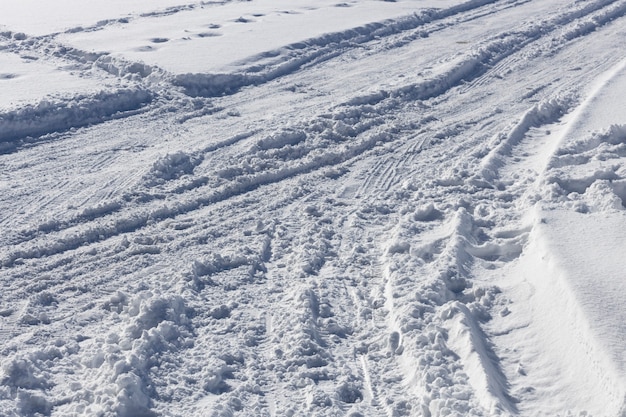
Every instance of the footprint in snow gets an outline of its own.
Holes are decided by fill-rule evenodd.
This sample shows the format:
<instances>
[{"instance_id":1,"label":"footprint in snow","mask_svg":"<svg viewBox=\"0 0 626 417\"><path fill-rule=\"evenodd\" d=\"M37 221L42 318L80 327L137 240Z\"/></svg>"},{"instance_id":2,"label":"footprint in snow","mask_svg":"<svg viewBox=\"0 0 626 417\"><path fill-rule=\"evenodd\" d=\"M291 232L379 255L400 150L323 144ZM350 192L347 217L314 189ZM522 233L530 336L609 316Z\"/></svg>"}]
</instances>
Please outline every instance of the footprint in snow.
<instances>
[{"instance_id":1,"label":"footprint in snow","mask_svg":"<svg viewBox=\"0 0 626 417\"><path fill-rule=\"evenodd\" d=\"M222 34L218 32L201 32L203 33L198 33L196 36L201 38L214 37L222 36Z\"/></svg>"},{"instance_id":2,"label":"footprint in snow","mask_svg":"<svg viewBox=\"0 0 626 417\"><path fill-rule=\"evenodd\" d=\"M149 40L153 43L164 43L169 41L169 39L168 38L156 37Z\"/></svg>"}]
</instances>

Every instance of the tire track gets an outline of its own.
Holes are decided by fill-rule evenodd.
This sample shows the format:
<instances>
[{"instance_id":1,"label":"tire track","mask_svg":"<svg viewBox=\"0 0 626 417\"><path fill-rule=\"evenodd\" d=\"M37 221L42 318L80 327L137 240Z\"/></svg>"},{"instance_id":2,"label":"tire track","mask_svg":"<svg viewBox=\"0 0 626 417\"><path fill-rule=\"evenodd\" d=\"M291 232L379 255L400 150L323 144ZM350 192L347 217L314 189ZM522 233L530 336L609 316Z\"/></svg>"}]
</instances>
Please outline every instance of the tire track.
<instances>
[{"instance_id":1,"label":"tire track","mask_svg":"<svg viewBox=\"0 0 626 417\"><path fill-rule=\"evenodd\" d=\"M528 57L539 57L531 50L547 50L547 44L552 52L564 47L550 37L550 33L558 30L555 26L550 31L537 37L535 28L522 31L530 37L527 41L521 41L513 48L505 48L503 54L493 56L487 51L497 49L498 40L490 45L487 41L487 46L479 47L477 54L486 57L479 60L480 64L476 65L469 63L472 68L483 68L475 75L468 77L462 77L463 72L448 83L452 91L458 87L459 93L466 94L484 87L498 79L502 79L501 73L505 69L510 72L515 71L516 67L513 63L518 62L527 65ZM591 19L596 22L608 22L608 19L616 19L623 16L623 3L609 5L609 10L605 10L607 2L602 1L590 6L585 7L583 11L570 12L565 14L566 16L585 17L585 13L592 13ZM415 99L422 100L438 93L430 93L422 88L404 87L398 91L414 91L413 95ZM546 117L553 119L566 111L569 107L566 101L573 103L573 98L563 97L563 105L559 105L554 110L555 115ZM432 132L424 132L415 143L433 143L429 136ZM557 22L569 22L570 25L577 26L577 21L571 21L565 17L557 15L553 20ZM516 37L521 31L513 31L497 35L493 39L502 39L512 33ZM379 168L372 173L372 177L378 177ZM440 100L445 100L447 91L440 95ZM392 97L396 94L402 94L397 91L388 93ZM605 19L599 20L595 15L605 16ZM389 160L385 159L378 163L387 164ZM572 39L558 38L568 43ZM465 83L458 83L457 79L462 79ZM411 162L406 162L405 166L412 166ZM424 116L425 120L429 117L428 112ZM505 41L506 45L514 42ZM409 149L408 153L416 154ZM369 186L369 178L365 186ZM446 80L445 76L439 78ZM439 113L437 117L443 117ZM462 64L457 65L462 68Z\"/></svg>"},{"instance_id":2,"label":"tire track","mask_svg":"<svg viewBox=\"0 0 626 417\"><path fill-rule=\"evenodd\" d=\"M209 191L209 196L182 199L173 207L164 206L158 202L151 205L156 208L126 205L127 214L116 219L117 214L111 213L112 224L90 228L88 223L82 226L68 238L61 238L55 245L37 246L32 249L15 250L3 260L3 265L10 266L15 259L48 256L74 249L102 238L106 239L143 228L151 221L158 221L192 212L204 206L213 204L267 185L272 184L326 167L339 165L360 155L376 146L380 142L388 142L393 136L377 127L384 123L384 119L400 111L406 104L444 95L455 88L460 82L474 79L483 72L484 67L503 60L556 29L558 23L571 23L572 18L579 18L606 5L607 1L599 1L582 9L556 16L540 26L532 26L519 31L503 33L460 60L449 70L429 80L416 84L410 84L389 92L383 92L377 99L358 99L350 101L363 104L346 106L354 113L360 114L360 120L352 125L354 130L342 134L335 125L327 127L326 136L340 138L339 149L310 159L298 157L302 162L270 170L263 168L252 175L241 175L223 186L217 191ZM263 158L265 153L294 144L283 141L289 136L284 136L269 148L260 150L257 154ZM198 193L204 188L215 188L213 184L209 186L193 187L182 195ZM353 142L352 137L355 133L363 137L360 142L352 143L347 147L340 145L345 141ZM73 222L68 225L59 225L59 231L70 230L82 224ZM320 147L314 140L310 148L304 148L305 155ZM305 133L307 124L317 127L317 123L324 122L323 118L304 124ZM340 111L334 116L340 120L344 117ZM325 135L313 134L312 139ZM28 236L34 233L24 233Z\"/></svg>"},{"instance_id":3,"label":"tire track","mask_svg":"<svg viewBox=\"0 0 626 417\"><path fill-rule=\"evenodd\" d=\"M256 63L249 69L239 73L225 74L187 74L175 76L173 82L186 90L187 94L194 96L215 97L225 94L232 94L247 86L258 86L328 60L340 57L348 51L352 52L360 46L373 40L392 36L440 20L497 2L498 0L471 0L461 4L446 9L436 10L428 10L419 15L409 16L405 18L376 23L342 32L331 34L286 46L291 52L285 57L279 52L270 52L262 54L261 58L278 54L278 60L260 66Z\"/></svg>"}]
</instances>

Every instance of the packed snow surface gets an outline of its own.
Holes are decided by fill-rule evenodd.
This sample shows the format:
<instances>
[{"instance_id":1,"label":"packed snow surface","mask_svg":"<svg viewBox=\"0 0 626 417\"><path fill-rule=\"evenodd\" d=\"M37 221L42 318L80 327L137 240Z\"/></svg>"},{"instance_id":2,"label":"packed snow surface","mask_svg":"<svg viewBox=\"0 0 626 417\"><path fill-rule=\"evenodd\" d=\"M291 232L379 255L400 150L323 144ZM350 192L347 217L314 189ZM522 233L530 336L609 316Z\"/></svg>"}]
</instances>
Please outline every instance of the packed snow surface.
<instances>
[{"instance_id":1,"label":"packed snow surface","mask_svg":"<svg viewBox=\"0 0 626 417\"><path fill-rule=\"evenodd\" d=\"M626 105L626 0L365 0L133 1L25 0L1 6L0 24L0 416L100 416L104 417L233 416L626 416Z\"/></svg>"}]
</instances>

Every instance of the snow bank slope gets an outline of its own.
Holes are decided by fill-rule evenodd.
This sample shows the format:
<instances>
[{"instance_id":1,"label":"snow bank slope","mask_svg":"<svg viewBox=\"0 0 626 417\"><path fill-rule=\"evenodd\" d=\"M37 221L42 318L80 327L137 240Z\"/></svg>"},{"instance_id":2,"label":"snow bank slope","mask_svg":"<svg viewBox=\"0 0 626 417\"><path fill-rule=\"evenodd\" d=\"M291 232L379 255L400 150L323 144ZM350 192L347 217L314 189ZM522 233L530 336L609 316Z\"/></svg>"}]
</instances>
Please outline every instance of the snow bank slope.
<instances>
[{"instance_id":1,"label":"snow bank slope","mask_svg":"<svg viewBox=\"0 0 626 417\"><path fill-rule=\"evenodd\" d=\"M607 381L604 385L604 389L614 391L619 405L626 394L626 378L624 338L625 330L625 314L621 300L625 285L623 277L625 264L622 254L625 242L622 231L626 221L626 214L623 210L610 216L603 213L588 214L570 213L559 211L542 213L545 226L540 227L547 250L551 255L547 261L553 271L561 271L564 289L572 293L563 295L563 298L573 298L580 310L580 327L588 329L589 334L581 333L581 338L597 345L598 355L587 358L581 358L581 363L589 362ZM545 279L559 279L559 273Z\"/></svg>"},{"instance_id":2,"label":"snow bank slope","mask_svg":"<svg viewBox=\"0 0 626 417\"><path fill-rule=\"evenodd\" d=\"M518 409L522 415L553 415L564 410L583 410L592 415L622 416L625 394L623 359L623 313L617 293L622 285L620 274L622 260L615 261L611 254L622 241L621 235L608 227L620 226L624 220L624 215L608 220L601 216L558 211L537 211L535 224L525 251L516 264L506 270L506 282L501 285L511 301L501 315L490 324L497 346L513 348L506 355L515 358L513 366L505 372L512 384L511 389L519 400ZM593 240L593 247L588 243Z\"/></svg>"},{"instance_id":3,"label":"snow bank slope","mask_svg":"<svg viewBox=\"0 0 626 417\"><path fill-rule=\"evenodd\" d=\"M150 92L138 89L127 89L108 92L104 91L99 93L87 96L79 96L66 100L55 102L44 100L35 105L25 106L16 110L0 114L0 142L8 142L29 136L34 137L84 126L94 123L100 123L110 118L119 116L125 112L138 109L151 101L152 97Z\"/></svg>"},{"instance_id":4,"label":"snow bank slope","mask_svg":"<svg viewBox=\"0 0 626 417\"><path fill-rule=\"evenodd\" d=\"M626 146L625 114L621 107L622 96L626 91L626 77L625 62L621 62L599 80L596 88L568 123L563 142L550 163L547 172L547 182L558 203L549 204L540 214L542 221L538 228L552 267L563 274L563 285L579 311L581 327L588 330L580 335L591 345L588 349L598 349L598 357L581 358L580 363L591 362L594 369L606 379L605 389L615 392L617 403L624 407L623 400L626 396L626 351L624 345L626 315L622 298L625 289L624 272L626 268L624 253L626 242L622 232L626 226L626 155L623 151Z\"/></svg>"},{"instance_id":5,"label":"snow bank slope","mask_svg":"<svg viewBox=\"0 0 626 417\"><path fill-rule=\"evenodd\" d=\"M626 375L624 365L624 325L625 315L621 295L624 289L624 239L622 231L626 225L626 212L624 188L626 173L624 115L618 103L626 87L626 77L623 60L598 76L588 89L587 94L561 123L550 125L545 136L546 150L553 149L544 156L530 157L543 160L542 168L546 171L536 179L536 195L531 191L529 203L535 205L528 219L532 227L528 244L520 259L506 270L508 278L501 281L514 300L502 318L493 322L497 343L517 345L522 353L515 353L518 362L510 372L517 375L521 397L520 410L548 415L566 407L584 409L595 415L622 415L626 396ZM509 314L515 308L525 312L521 315ZM561 388L553 386L558 379Z\"/></svg>"}]
</instances>

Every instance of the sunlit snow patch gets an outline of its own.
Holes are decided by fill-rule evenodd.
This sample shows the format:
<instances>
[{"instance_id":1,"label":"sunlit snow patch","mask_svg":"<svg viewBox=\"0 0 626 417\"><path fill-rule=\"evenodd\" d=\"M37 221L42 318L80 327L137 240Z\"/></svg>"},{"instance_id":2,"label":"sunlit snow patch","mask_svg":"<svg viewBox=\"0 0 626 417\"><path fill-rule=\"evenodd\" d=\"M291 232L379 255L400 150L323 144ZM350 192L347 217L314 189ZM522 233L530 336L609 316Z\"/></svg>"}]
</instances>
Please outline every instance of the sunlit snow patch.
<instances>
[{"instance_id":1,"label":"sunlit snow patch","mask_svg":"<svg viewBox=\"0 0 626 417\"><path fill-rule=\"evenodd\" d=\"M0 50L0 102L0 111L3 112L37 102L45 97L60 96L79 93L92 94L102 89L102 85L97 79L80 77L69 71L62 70L49 61L44 62L33 57Z\"/></svg>"},{"instance_id":2,"label":"sunlit snow patch","mask_svg":"<svg viewBox=\"0 0 626 417\"><path fill-rule=\"evenodd\" d=\"M12 141L26 137L36 137L100 122L114 116L119 113L137 109L151 100L153 94L139 87L111 87L106 80L81 77L70 71L59 69L50 63L8 52L0 52L0 68L7 68L6 72L0 74L0 143Z\"/></svg>"},{"instance_id":3,"label":"sunlit snow patch","mask_svg":"<svg viewBox=\"0 0 626 417\"><path fill-rule=\"evenodd\" d=\"M88 51L106 51L132 61L140 61L159 66L176 74L195 73L229 73L248 63L249 59L256 61L281 55L286 38L292 44L323 35L345 31L363 25L414 13L422 6L419 2L396 2L364 1L346 4L347 7L337 7L337 2L332 0L299 2L259 0L252 9L247 3L234 2L217 5L211 4L154 19L144 17L132 20L127 24L111 24L98 31L78 31L61 35L60 40L75 47ZM448 0L437 5L443 7L460 3L460 1Z\"/></svg>"}]
</instances>

